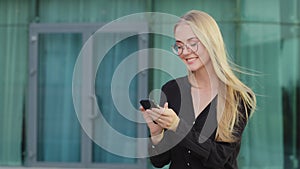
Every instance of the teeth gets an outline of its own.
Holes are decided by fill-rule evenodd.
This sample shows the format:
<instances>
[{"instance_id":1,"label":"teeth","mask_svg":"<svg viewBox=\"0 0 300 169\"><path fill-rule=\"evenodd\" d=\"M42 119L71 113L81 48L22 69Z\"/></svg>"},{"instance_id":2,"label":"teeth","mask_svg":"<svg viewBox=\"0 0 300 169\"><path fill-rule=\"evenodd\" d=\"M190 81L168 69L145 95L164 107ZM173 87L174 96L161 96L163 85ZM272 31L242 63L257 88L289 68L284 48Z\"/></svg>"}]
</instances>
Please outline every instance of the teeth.
<instances>
[{"instance_id":1,"label":"teeth","mask_svg":"<svg viewBox=\"0 0 300 169\"><path fill-rule=\"evenodd\" d=\"M195 58L190 58L186 59L188 61L186 62L191 62L197 59Z\"/></svg>"}]
</instances>

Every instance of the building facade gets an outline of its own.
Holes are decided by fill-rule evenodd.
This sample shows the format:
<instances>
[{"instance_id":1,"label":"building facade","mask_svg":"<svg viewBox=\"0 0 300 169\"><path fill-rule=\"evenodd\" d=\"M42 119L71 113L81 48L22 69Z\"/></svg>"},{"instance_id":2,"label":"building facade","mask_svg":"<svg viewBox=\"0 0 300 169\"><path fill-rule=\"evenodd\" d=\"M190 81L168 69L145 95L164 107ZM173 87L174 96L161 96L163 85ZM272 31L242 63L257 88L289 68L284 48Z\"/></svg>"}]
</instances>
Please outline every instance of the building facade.
<instances>
[{"instance_id":1,"label":"building facade","mask_svg":"<svg viewBox=\"0 0 300 169\"><path fill-rule=\"evenodd\" d=\"M88 168L152 168L147 158L133 158L146 151L143 142L136 139L122 139L111 132L121 133L124 138L139 138L147 137L147 128L142 124L136 122L140 117L134 113L122 114L118 107L124 107L128 112L138 105L139 96L144 98L150 91L154 98L157 90L168 80L186 73L184 67L169 53L172 42L171 22L156 23L149 11L176 19L191 9L203 10L215 18L220 26L229 54L234 62L242 67L249 75L241 74L241 79L257 93L258 108L248 124L243 136L243 141L239 159L240 169L293 169L300 168L300 139L299 134L300 76L299 72L300 62L300 0L199 0L195 1L159 0L43 0L0 0L0 127L0 168L10 167L21 168L25 167ZM120 18L126 19L137 16L139 22L123 24L110 24ZM121 67L128 55L136 59L124 68ZM84 53L95 56L87 59ZM128 103L118 98L128 98ZM95 34L99 28L102 32ZM133 77L126 77L129 73ZM132 106L126 107L129 102ZM167 65L167 70L162 66ZM109 29L104 28L109 25ZM98 112L102 112L100 117Z\"/></svg>"}]
</instances>

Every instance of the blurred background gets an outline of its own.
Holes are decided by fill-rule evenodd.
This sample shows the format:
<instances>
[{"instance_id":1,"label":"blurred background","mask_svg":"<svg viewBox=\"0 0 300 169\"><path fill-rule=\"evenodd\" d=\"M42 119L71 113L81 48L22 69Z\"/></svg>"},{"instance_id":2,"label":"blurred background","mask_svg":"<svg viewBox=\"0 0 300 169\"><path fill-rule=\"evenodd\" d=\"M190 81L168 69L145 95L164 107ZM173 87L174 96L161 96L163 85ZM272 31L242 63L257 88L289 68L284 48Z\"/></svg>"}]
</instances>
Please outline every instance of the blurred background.
<instances>
[{"instance_id":1,"label":"blurred background","mask_svg":"<svg viewBox=\"0 0 300 169\"><path fill-rule=\"evenodd\" d=\"M90 140L82 129L76 115L72 98L72 77L76 60L84 44L95 31L111 21L127 15L144 12L161 12L181 16L191 9L203 10L215 18L221 29L229 54L233 61L256 75L239 75L244 82L257 93L258 108L245 130L239 159L240 169L299 169L300 147L300 117L299 113L300 97L300 76L299 72L300 60L300 0L197 0L192 1L168 0L9 0L0 0L0 168L28 168L32 167L45 168L115 168L141 169L152 168L147 158L132 158L120 156L107 151ZM97 137L105 141L107 145L118 148L126 152L137 153L146 149L140 143L117 140L101 126L98 115L94 113L97 105L108 123L118 132L131 137L147 137L146 126L129 120L120 115L113 102L110 92L113 73L125 57L141 49L154 48L169 50L173 39L162 35L148 34L137 34L123 40L110 49L99 66L94 85L92 76L82 76L82 88L95 91L96 97L80 104L81 111L91 111L89 127ZM145 73L140 73L131 81L129 90L124 89L133 105L138 106L138 98L144 96L142 90L146 86L148 92L158 88L173 77L163 71L150 69ZM107 33L106 41L95 41L93 51L99 50L98 46L103 46L118 36L128 33L127 27L136 33L152 29L151 18L146 18L143 23L116 28ZM167 62L176 76L184 75L185 69L177 62L162 56L138 60L127 70L134 72L141 64L156 65ZM93 60L87 59L85 63L87 67L95 67ZM164 25L160 24L160 29L164 29Z\"/></svg>"}]
</instances>

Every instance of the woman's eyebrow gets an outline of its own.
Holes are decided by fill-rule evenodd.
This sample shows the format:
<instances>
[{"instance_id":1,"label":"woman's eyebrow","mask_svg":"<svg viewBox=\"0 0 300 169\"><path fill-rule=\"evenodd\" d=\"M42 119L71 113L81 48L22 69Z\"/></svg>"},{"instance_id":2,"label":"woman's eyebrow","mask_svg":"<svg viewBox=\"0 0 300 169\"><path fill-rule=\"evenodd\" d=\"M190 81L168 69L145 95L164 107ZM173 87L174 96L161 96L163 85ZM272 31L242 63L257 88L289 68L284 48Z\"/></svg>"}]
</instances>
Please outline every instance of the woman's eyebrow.
<instances>
[{"instance_id":1,"label":"woman's eyebrow","mask_svg":"<svg viewBox=\"0 0 300 169\"><path fill-rule=\"evenodd\" d=\"M195 39L199 39L196 37L192 37L188 39L187 40L187 41Z\"/></svg>"},{"instance_id":2,"label":"woman's eyebrow","mask_svg":"<svg viewBox=\"0 0 300 169\"><path fill-rule=\"evenodd\" d=\"M190 38L189 38L185 41L189 41L195 39L199 39L196 37L192 37ZM178 40L176 40L176 43L184 43L182 41Z\"/></svg>"}]
</instances>

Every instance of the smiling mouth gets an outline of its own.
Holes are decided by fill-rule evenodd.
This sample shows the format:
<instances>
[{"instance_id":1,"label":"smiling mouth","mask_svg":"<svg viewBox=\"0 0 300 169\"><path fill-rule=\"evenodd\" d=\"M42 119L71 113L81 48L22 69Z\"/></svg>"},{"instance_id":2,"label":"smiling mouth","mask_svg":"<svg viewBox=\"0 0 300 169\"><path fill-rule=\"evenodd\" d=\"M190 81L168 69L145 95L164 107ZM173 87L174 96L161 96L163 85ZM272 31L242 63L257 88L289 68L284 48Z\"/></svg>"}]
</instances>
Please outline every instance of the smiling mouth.
<instances>
[{"instance_id":1,"label":"smiling mouth","mask_svg":"<svg viewBox=\"0 0 300 169\"><path fill-rule=\"evenodd\" d=\"M194 57L192 58L187 58L186 61L188 63L192 63L198 58Z\"/></svg>"}]
</instances>

